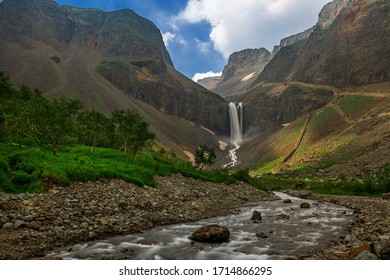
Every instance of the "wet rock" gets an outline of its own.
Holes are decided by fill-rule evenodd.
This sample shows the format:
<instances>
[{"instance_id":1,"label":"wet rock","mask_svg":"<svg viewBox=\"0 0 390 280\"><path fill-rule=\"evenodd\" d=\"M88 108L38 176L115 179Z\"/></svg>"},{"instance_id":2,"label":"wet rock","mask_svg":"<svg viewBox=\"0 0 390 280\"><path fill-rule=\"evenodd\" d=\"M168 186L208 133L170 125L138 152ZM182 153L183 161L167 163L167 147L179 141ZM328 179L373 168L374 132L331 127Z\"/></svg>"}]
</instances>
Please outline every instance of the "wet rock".
<instances>
[{"instance_id":1,"label":"wet rock","mask_svg":"<svg viewBox=\"0 0 390 280\"><path fill-rule=\"evenodd\" d=\"M289 203L292 203L291 199L285 199L284 198L283 203L287 203L285 204Z\"/></svg>"},{"instance_id":2,"label":"wet rock","mask_svg":"<svg viewBox=\"0 0 390 280\"><path fill-rule=\"evenodd\" d=\"M265 239L269 237L263 232L259 232L261 233L257 233L256 236L256 237L260 239Z\"/></svg>"},{"instance_id":3,"label":"wet rock","mask_svg":"<svg viewBox=\"0 0 390 280\"><path fill-rule=\"evenodd\" d=\"M220 243L227 242L229 239L230 235L230 231L226 227L218 225L209 225L202 227L195 231L189 238L190 239L194 241L209 243Z\"/></svg>"},{"instance_id":4,"label":"wet rock","mask_svg":"<svg viewBox=\"0 0 390 280\"><path fill-rule=\"evenodd\" d=\"M277 218L282 219L290 219L290 216L288 214L280 213L282 214L278 214L277 217Z\"/></svg>"},{"instance_id":5,"label":"wet rock","mask_svg":"<svg viewBox=\"0 0 390 280\"><path fill-rule=\"evenodd\" d=\"M251 220L258 221L262 220L262 213L257 210L254 210L252 214Z\"/></svg>"},{"instance_id":6,"label":"wet rock","mask_svg":"<svg viewBox=\"0 0 390 280\"><path fill-rule=\"evenodd\" d=\"M158 241L149 239L143 239L139 241L138 240L137 244L149 246L156 245L160 244L159 243Z\"/></svg>"},{"instance_id":7,"label":"wet rock","mask_svg":"<svg viewBox=\"0 0 390 280\"><path fill-rule=\"evenodd\" d=\"M367 251L363 251L363 252L359 254L359 255L355 257L355 260L378 260L378 257L372 253L371 253Z\"/></svg>"},{"instance_id":8,"label":"wet rock","mask_svg":"<svg viewBox=\"0 0 390 280\"><path fill-rule=\"evenodd\" d=\"M310 204L306 202L305 202L301 204L300 207L300 208L305 209L310 208Z\"/></svg>"}]
</instances>

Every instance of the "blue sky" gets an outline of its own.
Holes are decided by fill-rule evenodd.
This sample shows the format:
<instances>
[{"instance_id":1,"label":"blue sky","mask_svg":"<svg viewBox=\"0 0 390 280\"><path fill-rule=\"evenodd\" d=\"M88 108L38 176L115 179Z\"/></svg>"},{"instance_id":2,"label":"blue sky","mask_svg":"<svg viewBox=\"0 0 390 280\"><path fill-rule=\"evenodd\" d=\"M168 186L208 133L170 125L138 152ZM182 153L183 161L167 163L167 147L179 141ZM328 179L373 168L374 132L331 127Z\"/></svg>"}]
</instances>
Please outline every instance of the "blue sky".
<instances>
[{"instance_id":1,"label":"blue sky","mask_svg":"<svg viewBox=\"0 0 390 280\"><path fill-rule=\"evenodd\" d=\"M132 9L138 14L154 22L161 31L175 66L181 72L190 78L208 76L221 72L226 64L230 53L247 48L257 48L264 47L271 51L274 45L279 44L281 38L303 31L316 23L319 11L329 0L202 0L106 0L102 1L94 0L57 0L57 3L81 7L97 8L109 11L127 8Z\"/></svg>"}]
</instances>

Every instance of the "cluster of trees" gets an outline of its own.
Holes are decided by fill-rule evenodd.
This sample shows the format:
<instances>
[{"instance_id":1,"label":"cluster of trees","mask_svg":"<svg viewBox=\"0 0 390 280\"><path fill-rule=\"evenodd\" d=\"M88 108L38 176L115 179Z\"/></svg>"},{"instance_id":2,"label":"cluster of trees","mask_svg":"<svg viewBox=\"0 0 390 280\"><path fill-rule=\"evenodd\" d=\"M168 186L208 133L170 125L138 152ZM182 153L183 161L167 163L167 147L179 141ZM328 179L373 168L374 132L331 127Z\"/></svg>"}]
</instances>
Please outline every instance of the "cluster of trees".
<instances>
[{"instance_id":1,"label":"cluster of trees","mask_svg":"<svg viewBox=\"0 0 390 280\"><path fill-rule=\"evenodd\" d=\"M148 128L148 124L136 113L130 110L119 110L112 112L110 116L94 110L86 110L78 100L68 99L49 100L43 97L39 90L32 91L26 86L22 86L18 89L14 88L5 74L0 71L0 138L5 139L11 148L16 140L25 143L37 143L47 145L51 145L53 154L57 153L60 146L66 144L81 144L91 146L93 151L95 147L106 147L119 149L127 153L136 154L148 144L155 136Z\"/></svg>"}]
</instances>

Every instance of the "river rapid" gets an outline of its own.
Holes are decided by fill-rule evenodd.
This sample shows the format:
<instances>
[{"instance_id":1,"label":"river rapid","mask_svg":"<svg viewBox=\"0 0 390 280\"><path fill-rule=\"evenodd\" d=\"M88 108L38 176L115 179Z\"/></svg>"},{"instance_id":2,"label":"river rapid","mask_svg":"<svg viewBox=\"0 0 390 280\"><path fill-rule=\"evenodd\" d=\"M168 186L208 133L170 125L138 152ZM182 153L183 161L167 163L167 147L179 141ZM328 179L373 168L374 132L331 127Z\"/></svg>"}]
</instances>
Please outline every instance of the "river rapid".
<instances>
[{"instance_id":1,"label":"river rapid","mask_svg":"<svg viewBox=\"0 0 390 280\"><path fill-rule=\"evenodd\" d=\"M283 259L296 256L303 255L311 250L317 249L342 235L353 220L352 210L334 204L292 197L282 193L275 193L282 199L277 201L268 201L238 209L237 214L207 219L192 223L160 227L142 233L123 236L118 236L113 238L80 244L53 252L49 256L54 256L66 259L109 259L160 260L202 260L247 259L251 260L260 259ZM187 238L199 227L209 224L219 224L229 228L231 234L229 242L220 244L212 244L193 242ZM262 221L252 221L251 217L254 209L262 213ZM310 203L311 207L307 209L300 208L300 204L304 202ZM290 199L292 203L283 203L285 199Z\"/></svg>"}]
</instances>

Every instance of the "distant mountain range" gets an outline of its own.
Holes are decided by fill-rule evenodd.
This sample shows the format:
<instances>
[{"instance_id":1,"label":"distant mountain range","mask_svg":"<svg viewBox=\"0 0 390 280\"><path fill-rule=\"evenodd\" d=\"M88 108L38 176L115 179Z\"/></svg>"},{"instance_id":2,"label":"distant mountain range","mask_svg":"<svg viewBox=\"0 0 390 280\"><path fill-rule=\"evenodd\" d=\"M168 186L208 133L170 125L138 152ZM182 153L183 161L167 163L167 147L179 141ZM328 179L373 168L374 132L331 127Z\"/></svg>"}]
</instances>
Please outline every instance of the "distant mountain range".
<instances>
[{"instance_id":1,"label":"distant mountain range","mask_svg":"<svg viewBox=\"0 0 390 280\"><path fill-rule=\"evenodd\" d=\"M258 49L248 49L237 52L231 55L222 75L221 81L211 89L225 97L231 95L238 94L249 89L254 85L260 83L297 81L318 84L330 85L339 87L377 83L390 81L390 33L389 16L390 2L383 0L336 0L327 4L320 12L317 24L313 27L300 33L282 39L279 45L274 47L271 55L265 55L268 50L262 49L264 54L260 54Z\"/></svg>"}]
</instances>

